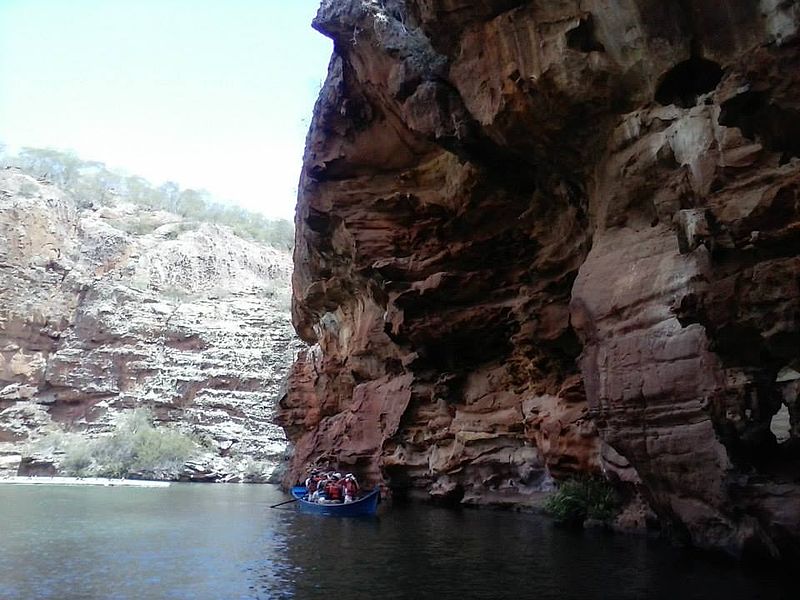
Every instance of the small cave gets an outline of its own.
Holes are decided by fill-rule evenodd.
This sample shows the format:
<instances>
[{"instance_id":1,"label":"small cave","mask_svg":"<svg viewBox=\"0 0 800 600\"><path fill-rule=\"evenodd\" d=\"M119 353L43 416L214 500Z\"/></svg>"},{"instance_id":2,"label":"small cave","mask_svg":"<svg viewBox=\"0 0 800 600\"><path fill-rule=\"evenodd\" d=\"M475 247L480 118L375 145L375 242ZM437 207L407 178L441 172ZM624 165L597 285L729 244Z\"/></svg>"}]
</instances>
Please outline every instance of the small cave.
<instances>
[{"instance_id":1,"label":"small cave","mask_svg":"<svg viewBox=\"0 0 800 600\"><path fill-rule=\"evenodd\" d=\"M451 334L445 338L429 342L418 349L420 363L424 364L438 372L457 372L475 367L479 365L497 360L509 355L512 349L510 340L515 332L513 326L498 326L494 328L489 327L479 330L466 330Z\"/></svg>"},{"instance_id":2,"label":"small cave","mask_svg":"<svg viewBox=\"0 0 800 600\"><path fill-rule=\"evenodd\" d=\"M530 156L521 156L499 145L492 140L484 137L476 136L474 140L469 140L464 144L463 151L454 153L465 159L479 164L485 167L489 183L499 189L512 190L517 194L522 195L532 194L538 189L537 170L535 163L531 161Z\"/></svg>"},{"instance_id":3,"label":"small cave","mask_svg":"<svg viewBox=\"0 0 800 600\"><path fill-rule=\"evenodd\" d=\"M605 52L605 48L603 44L598 41L595 36L594 24L591 15L579 21L578 26L570 30L566 34L567 47L585 53L594 52Z\"/></svg>"},{"instance_id":4,"label":"small cave","mask_svg":"<svg viewBox=\"0 0 800 600\"><path fill-rule=\"evenodd\" d=\"M751 380L741 388L729 390L727 398L717 404L717 410L722 409L713 419L715 428L735 465L740 469L755 476L768 478L774 481L800 480L800 440L796 435L796 420L794 414L795 399L800 395L796 371L787 367L781 370L776 378L774 368L750 370Z\"/></svg>"},{"instance_id":5,"label":"small cave","mask_svg":"<svg viewBox=\"0 0 800 600\"><path fill-rule=\"evenodd\" d=\"M406 504L411 502L414 488L413 484L413 480L407 469L404 465L387 465L383 470L388 486L391 491L392 504ZM359 471L354 472L359 473Z\"/></svg>"},{"instance_id":6,"label":"small cave","mask_svg":"<svg viewBox=\"0 0 800 600\"><path fill-rule=\"evenodd\" d=\"M723 71L720 65L715 62L701 58L694 57L676 65L663 76L656 90L655 99L658 103L665 106L674 104L682 108L690 108L696 105L700 96L714 90L722 79Z\"/></svg>"},{"instance_id":7,"label":"small cave","mask_svg":"<svg viewBox=\"0 0 800 600\"><path fill-rule=\"evenodd\" d=\"M313 232L324 235L330 232L331 226L330 217L326 214L309 208L309 214L305 220L308 227Z\"/></svg>"},{"instance_id":8,"label":"small cave","mask_svg":"<svg viewBox=\"0 0 800 600\"><path fill-rule=\"evenodd\" d=\"M757 141L770 151L782 153L781 163L785 164L793 157L800 157L800 111L784 108L771 102L768 93L761 91L747 91L732 98L721 105L719 124L728 127L737 127L745 138Z\"/></svg>"}]
</instances>

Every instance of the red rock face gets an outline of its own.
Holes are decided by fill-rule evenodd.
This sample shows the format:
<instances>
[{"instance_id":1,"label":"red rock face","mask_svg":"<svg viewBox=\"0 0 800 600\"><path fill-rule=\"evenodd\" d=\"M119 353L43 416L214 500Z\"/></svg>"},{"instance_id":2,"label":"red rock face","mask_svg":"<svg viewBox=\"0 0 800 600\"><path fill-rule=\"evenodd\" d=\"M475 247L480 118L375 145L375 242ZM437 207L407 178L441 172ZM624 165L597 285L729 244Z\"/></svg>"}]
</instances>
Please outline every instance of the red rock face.
<instances>
[{"instance_id":1,"label":"red rock face","mask_svg":"<svg viewBox=\"0 0 800 600\"><path fill-rule=\"evenodd\" d=\"M314 25L335 40L336 49L309 134L297 214L294 287L295 328L312 347L296 362L280 418L296 448L287 482L320 456L359 471L372 482L466 503L528 503L536 491L575 473L600 472L641 492L665 525L696 545L773 555L796 551L800 540L798 364L800 360L800 200L800 47L796 38L800 14L794 3L693 1L689 3L424 0L374 2L354 0L323 3ZM783 402L790 413L788 440L778 445L770 425Z\"/></svg>"},{"instance_id":2,"label":"red rock face","mask_svg":"<svg viewBox=\"0 0 800 600\"><path fill-rule=\"evenodd\" d=\"M800 345L798 341L798 180L800 165L788 137L799 122L796 102L798 82L778 75L783 68L797 74L797 48L752 49L727 65L729 73L707 100L689 108L649 107L624 116L595 171L593 198L598 216L589 254L573 289L572 319L585 344L580 366L602 438L630 461L644 481L652 504L695 543L739 552L754 548L774 554L796 543L800 529L800 493L795 439L778 446L769 422L785 400L797 428L796 389L777 375L796 366ZM772 119L779 119L786 131L773 139ZM627 187L620 187L620 173L627 174Z\"/></svg>"}]
</instances>

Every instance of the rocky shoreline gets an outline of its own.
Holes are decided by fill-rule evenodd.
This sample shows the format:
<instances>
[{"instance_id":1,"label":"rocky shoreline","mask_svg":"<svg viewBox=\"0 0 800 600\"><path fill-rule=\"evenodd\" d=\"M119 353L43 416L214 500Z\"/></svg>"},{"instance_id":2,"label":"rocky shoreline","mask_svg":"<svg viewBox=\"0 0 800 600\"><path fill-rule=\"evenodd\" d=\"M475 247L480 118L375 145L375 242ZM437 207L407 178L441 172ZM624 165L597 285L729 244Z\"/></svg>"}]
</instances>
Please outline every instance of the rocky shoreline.
<instances>
[{"instance_id":1,"label":"rocky shoreline","mask_svg":"<svg viewBox=\"0 0 800 600\"><path fill-rule=\"evenodd\" d=\"M21 476L19 477L0 477L0 485L45 485L68 486L91 486L114 487L159 488L165 488L170 486L171 482L125 479L94 478L54 477L27 477Z\"/></svg>"}]
</instances>

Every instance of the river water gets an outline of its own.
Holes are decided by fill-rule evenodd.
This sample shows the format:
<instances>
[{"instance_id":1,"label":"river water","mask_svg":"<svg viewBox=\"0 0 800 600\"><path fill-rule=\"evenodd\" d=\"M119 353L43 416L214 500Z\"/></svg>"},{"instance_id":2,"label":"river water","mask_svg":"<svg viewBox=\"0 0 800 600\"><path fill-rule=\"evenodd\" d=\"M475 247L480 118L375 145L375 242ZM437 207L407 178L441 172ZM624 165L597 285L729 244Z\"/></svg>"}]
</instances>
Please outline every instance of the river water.
<instances>
[{"instance_id":1,"label":"river water","mask_svg":"<svg viewBox=\"0 0 800 600\"><path fill-rule=\"evenodd\" d=\"M777 569L752 569L691 554L658 541L641 537L561 530L542 517L508 512L439 509L425 506L396 507L377 518L350 520L298 514L292 505L274 510L268 506L287 498L274 486L179 484L163 489L0 485L0 599L281 599L285 598L342 600L375 599L596 599L719 599L797 598Z\"/></svg>"}]
</instances>

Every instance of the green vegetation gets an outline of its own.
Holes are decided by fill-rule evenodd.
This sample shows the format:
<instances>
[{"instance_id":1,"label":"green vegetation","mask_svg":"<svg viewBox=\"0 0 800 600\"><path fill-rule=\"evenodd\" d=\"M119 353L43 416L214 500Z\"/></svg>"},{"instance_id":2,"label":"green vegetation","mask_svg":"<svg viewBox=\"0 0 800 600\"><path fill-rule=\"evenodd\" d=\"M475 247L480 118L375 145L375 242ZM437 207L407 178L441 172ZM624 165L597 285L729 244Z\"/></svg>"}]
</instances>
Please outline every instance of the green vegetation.
<instances>
[{"instance_id":1,"label":"green vegetation","mask_svg":"<svg viewBox=\"0 0 800 600\"><path fill-rule=\"evenodd\" d=\"M243 481L250 483L262 483L267 481L272 470L269 464L263 461L256 461L249 457L248 457L244 463L242 476L243 476Z\"/></svg>"},{"instance_id":2,"label":"green vegetation","mask_svg":"<svg viewBox=\"0 0 800 600\"><path fill-rule=\"evenodd\" d=\"M240 237L268 244L280 249L292 249L294 232L292 224L286 220L274 220L234 205L221 203L204 190L183 189L175 182L167 182L159 186L155 186L142 177L124 174L109 168L102 162L83 160L73 153L56 150L24 147L17 155L2 155L3 147L0 143L0 166L14 166L41 180L52 182L71 194L83 208L95 205L112 205L122 202L128 202L154 210L163 210L180 215L188 219L230 226ZM149 233L147 224L136 222L128 233Z\"/></svg>"},{"instance_id":3,"label":"green vegetation","mask_svg":"<svg viewBox=\"0 0 800 600\"><path fill-rule=\"evenodd\" d=\"M128 412L120 416L113 432L109 435L92 440L86 440L80 434L61 433L52 435L38 443L39 448L46 445L65 454L60 467L65 474L80 477L125 477L134 473L168 473L177 471L189 460L200 451L200 447L191 437L172 429L154 426L152 414L148 409L140 408Z\"/></svg>"},{"instance_id":4,"label":"green vegetation","mask_svg":"<svg viewBox=\"0 0 800 600\"><path fill-rule=\"evenodd\" d=\"M614 517L618 511L619 505L619 500L614 489L609 482L604 479L596 477L585 477L564 482L556 492L546 501L545 510L559 522L570 525L581 525L588 519L607 521Z\"/></svg>"}]
</instances>

